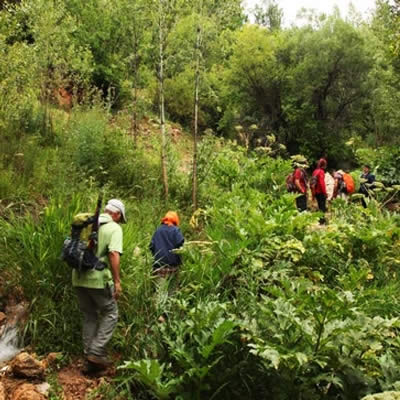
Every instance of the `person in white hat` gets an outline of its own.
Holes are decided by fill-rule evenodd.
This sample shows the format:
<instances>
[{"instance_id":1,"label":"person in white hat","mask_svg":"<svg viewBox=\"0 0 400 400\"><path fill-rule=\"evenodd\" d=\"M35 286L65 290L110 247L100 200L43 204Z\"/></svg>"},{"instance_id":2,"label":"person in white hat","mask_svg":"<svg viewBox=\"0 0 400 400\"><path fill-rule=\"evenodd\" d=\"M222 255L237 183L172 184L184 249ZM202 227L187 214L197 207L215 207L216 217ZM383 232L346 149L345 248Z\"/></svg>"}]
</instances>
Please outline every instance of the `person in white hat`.
<instances>
[{"instance_id":1,"label":"person in white hat","mask_svg":"<svg viewBox=\"0 0 400 400\"><path fill-rule=\"evenodd\" d=\"M84 351L88 364L88 369L104 369L111 365L106 355L106 346L111 338L118 319L118 310L117 301L121 294L120 269L120 257L123 251L123 235L120 223L126 223L125 205L118 199L110 199L107 204L104 211L99 217L100 227L98 233L97 256L103 261L108 263L110 268L106 268L100 271L95 269L84 271L73 270L72 283L75 289L83 319L83 327L82 332Z\"/></svg>"},{"instance_id":2,"label":"person in white hat","mask_svg":"<svg viewBox=\"0 0 400 400\"><path fill-rule=\"evenodd\" d=\"M307 191L308 187L307 180L307 175L306 170L309 166L307 161L305 157L301 155L295 155L291 157L292 161L293 168L293 172L288 176L287 181L288 190L298 194L296 198L296 206L299 211L302 212L307 210Z\"/></svg>"}]
</instances>

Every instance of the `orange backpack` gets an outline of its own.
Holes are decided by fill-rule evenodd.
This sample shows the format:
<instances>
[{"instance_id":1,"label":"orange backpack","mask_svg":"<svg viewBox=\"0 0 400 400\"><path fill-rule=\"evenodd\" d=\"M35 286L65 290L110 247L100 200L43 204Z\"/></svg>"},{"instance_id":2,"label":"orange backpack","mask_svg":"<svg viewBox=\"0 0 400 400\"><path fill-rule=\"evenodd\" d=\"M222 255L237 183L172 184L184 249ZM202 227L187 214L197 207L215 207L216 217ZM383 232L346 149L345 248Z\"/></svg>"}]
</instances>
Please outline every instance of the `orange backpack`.
<instances>
[{"instance_id":1,"label":"orange backpack","mask_svg":"<svg viewBox=\"0 0 400 400\"><path fill-rule=\"evenodd\" d=\"M344 173L343 176L343 180L346 186L346 190L348 194L350 194L354 193L355 189L355 184L353 179L351 175L346 173Z\"/></svg>"}]
</instances>

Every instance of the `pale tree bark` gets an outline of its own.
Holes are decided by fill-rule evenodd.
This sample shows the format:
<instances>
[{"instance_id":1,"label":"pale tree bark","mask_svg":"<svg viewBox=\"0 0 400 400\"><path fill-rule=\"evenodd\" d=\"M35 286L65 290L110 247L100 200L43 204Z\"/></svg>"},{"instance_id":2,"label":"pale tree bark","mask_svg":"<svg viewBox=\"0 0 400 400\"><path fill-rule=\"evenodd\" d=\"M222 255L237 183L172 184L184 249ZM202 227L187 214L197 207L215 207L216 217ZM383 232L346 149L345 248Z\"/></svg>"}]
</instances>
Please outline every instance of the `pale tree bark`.
<instances>
[{"instance_id":1,"label":"pale tree bark","mask_svg":"<svg viewBox=\"0 0 400 400\"><path fill-rule=\"evenodd\" d=\"M134 147L137 147L139 132L139 121L141 117L138 109L139 91L140 70L141 62L141 58L140 51L143 45L144 32L146 28L145 13L146 15L144 4L141 0L135 0L132 12L132 29L131 33L132 37L132 48L133 52L132 63L133 81L134 79L133 92L133 98L131 120L131 134L133 138ZM128 4L129 0L127 0Z\"/></svg>"},{"instance_id":2,"label":"pale tree bark","mask_svg":"<svg viewBox=\"0 0 400 400\"><path fill-rule=\"evenodd\" d=\"M159 97L160 119L160 127L162 139L161 152L161 163L162 181L163 183L165 200L168 201L169 193L167 166L168 161L167 158L167 135L165 125L165 113L164 90L164 44L164 29L165 19L164 0L159 0L159 72L158 76L159 82Z\"/></svg>"},{"instance_id":3,"label":"pale tree bark","mask_svg":"<svg viewBox=\"0 0 400 400\"><path fill-rule=\"evenodd\" d=\"M201 21L197 27L196 42L196 60L195 79L194 102L194 116L193 149L193 161L192 184L192 203L194 211L196 211L198 207L197 173L198 139L198 125L199 103L199 97L200 75L201 51L201 34L202 36ZM202 11L202 3L200 6ZM200 17L201 19L201 12Z\"/></svg>"},{"instance_id":4,"label":"pale tree bark","mask_svg":"<svg viewBox=\"0 0 400 400\"><path fill-rule=\"evenodd\" d=\"M139 49L139 44L138 33L135 25L134 40L134 45L133 43L134 51L133 69L134 81L134 89L133 102L132 121L132 125L131 127L133 136L134 146L137 147L138 127L138 113L137 109L138 97L138 92L139 70L139 57L138 53Z\"/></svg>"},{"instance_id":5,"label":"pale tree bark","mask_svg":"<svg viewBox=\"0 0 400 400\"><path fill-rule=\"evenodd\" d=\"M49 66L51 65L49 45L47 43L46 48L45 64L43 73L42 86L42 93L44 101L44 112L42 129L43 129L46 140L52 140L54 139L52 134L53 132L52 116L51 115L49 105L50 105L51 91L51 79L49 75Z\"/></svg>"}]
</instances>

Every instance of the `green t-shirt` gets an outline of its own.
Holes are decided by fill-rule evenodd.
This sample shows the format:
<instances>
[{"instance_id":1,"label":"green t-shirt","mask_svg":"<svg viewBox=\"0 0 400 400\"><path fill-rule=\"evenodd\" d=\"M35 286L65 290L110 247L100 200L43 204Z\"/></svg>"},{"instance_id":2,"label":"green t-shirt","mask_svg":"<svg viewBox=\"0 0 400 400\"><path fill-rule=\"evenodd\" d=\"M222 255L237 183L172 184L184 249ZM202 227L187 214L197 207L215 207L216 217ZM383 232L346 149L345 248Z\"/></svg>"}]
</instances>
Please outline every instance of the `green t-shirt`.
<instances>
[{"instance_id":1,"label":"green t-shirt","mask_svg":"<svg viewBox=\"0 0 400 400\"><path fill-rule=\"evenodd\" d=\"M97 257L102 258L100 259L108 264L108 253L111 252L116 251L122 254L123 246L123 235L121 226L112 220L112 217L108 214L101 214L99 218L100 226L98 234L98 240ZM72 285L75 287L82 287L100 289L106 288L107 284L112 284L112 276L110 268L106 268L102 271L92 270L81 272L73 269L72 274Z\"/></svg>"}]
</instances>

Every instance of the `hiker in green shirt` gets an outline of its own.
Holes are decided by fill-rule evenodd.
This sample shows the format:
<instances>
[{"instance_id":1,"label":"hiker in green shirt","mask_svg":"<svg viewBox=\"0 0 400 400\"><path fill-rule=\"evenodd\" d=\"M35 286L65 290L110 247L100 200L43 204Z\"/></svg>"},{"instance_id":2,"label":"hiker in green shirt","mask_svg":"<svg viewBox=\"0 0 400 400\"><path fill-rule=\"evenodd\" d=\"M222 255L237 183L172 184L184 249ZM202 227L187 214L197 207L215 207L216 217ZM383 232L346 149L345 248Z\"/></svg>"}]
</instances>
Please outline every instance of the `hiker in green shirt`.
<instances>
[{"instance_id":1,"label":"hiker in green shirt","mask_svg":"<svg viewBox=\"0 0 400 400\"><path fill-rule=\"evenodd\" d=\"M104 369L111 365L106 355L106 346L111 338L118 319L118 310L117 301L121 293L120 272L120 256L123 251L123 235L120 223L126 223L125 208L123 203L116 199L111 199L107 204L103 213L99 218L100 227L98 234L97 256L104 262L108 261L109 267L101 271L97 270L79 271L74 269L72 275L72 283L75 289L81 311L83 315L83 327L82 331L84 350L89 368Z\"/></svg>"}]
</instances>

